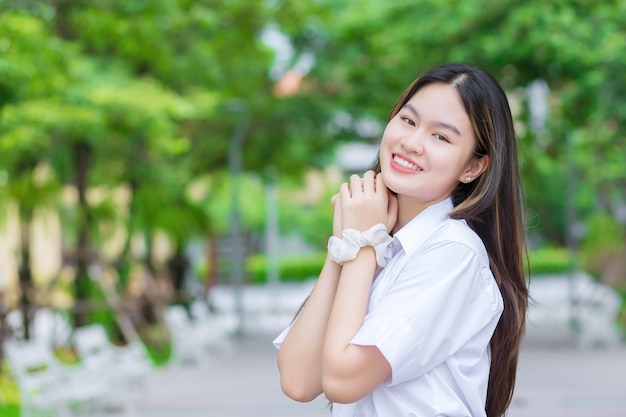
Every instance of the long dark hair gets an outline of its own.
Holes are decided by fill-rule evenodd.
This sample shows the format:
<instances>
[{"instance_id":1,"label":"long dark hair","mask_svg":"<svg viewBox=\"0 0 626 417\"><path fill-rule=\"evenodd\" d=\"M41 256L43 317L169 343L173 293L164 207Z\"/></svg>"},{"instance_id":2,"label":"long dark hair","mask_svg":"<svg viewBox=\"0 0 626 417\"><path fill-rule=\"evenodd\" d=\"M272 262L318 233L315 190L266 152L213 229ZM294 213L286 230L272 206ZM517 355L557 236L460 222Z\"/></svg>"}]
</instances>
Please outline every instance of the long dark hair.
<instances>
[{"instance_id":1,"label":"long dark hair","mask_svg":"<svg viewBox=\"0 0 626 417\"><path fill-rule=\"evenodd\" d=\"M466 64L446 64L434 68L423 74L408 87L393 108L389 116L390 121L419 89L433 83L445 83L456 88L473 126L476 143L474 152L478 156L489 155L488 169L478 178L470 183L460 183L452 193L454 208L450 215L454 218L465 219L468 224L482 239L489 255L491 268L504 300L504 310L491 341L491 363L486 404L487 417L498 417L503 416L511 401L514 389L520 344L524 334L528 294L523 259L526 253L525 227L521 184L518 165L517 142L508 100L500 85L490 74ZM380 163L376 161L375 170L380 171Z\"/></svg>"}]
</instances>

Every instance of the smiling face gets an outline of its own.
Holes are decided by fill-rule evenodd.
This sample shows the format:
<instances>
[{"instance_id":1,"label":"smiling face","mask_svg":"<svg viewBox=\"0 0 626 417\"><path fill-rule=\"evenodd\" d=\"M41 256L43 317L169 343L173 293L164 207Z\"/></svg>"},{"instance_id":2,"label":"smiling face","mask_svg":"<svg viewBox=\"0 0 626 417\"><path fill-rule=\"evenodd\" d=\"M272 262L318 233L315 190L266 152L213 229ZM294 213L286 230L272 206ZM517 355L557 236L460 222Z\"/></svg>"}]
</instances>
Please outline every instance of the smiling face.
<instances>
[{"instance_id":1,"label":"smiling face","mask_svg":"<svg viewBox=\"0 0 626 417\"><path fill-rule=\"evenodd\" d=\"M417 91L389 122L384 132L380 149L380 166L385 184L398 195L402 217L411 218L428 206L449 197L460 182L472 181L484 171L488 162L488 157L477 158L474 153L476 139L471 122L457 91L453 86L437 82L426 86Z\"/></svg>"}]
</instances>

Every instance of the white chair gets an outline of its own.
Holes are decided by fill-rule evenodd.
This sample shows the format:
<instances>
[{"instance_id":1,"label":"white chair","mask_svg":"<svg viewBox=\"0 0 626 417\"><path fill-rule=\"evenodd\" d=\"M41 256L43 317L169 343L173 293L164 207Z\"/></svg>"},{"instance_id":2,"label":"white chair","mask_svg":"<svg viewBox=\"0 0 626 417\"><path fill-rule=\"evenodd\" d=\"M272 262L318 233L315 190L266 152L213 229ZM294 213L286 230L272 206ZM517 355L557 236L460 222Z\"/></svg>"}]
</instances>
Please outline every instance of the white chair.
<instances>
[{"instance_id":1,"label":"white chair","mask_svg":"<svg viewBox=\"0 0 626 417\"><path fill-rule=\"evenodd\" d=\"M215 313L210 310L208 303L200 300L196 300L191 303L190 309L195 325L204 335L204 343L210 350L219 351L230 348L230 340L237 330L237 322L232 315L220 314Z\"/></svg>"},{"instance_id":2,"label":"white chair","mask_svg":"<svg viewBox=\"0 0 626 417\"><path fill-rule=\"evenodd\" d=\"M574 332L578 343L582 346L588 347L603 346L607 347L621 345L622 336L616 324L622 302L620 295L614 290L606 285L595 281L592 277L584 273L577 273L573 275L540 276L534 277L530 280L529 290L532 301L529 306L528 315L529 333L535 333L544 337L564 336ZM576 328L572 326L572 320L575 320Z\"/></svg>"},{"instance_id":3,"label":"white chair","mask_svg":"<svg viewBox=\"0 0 626 417\"><path fill-rule=\"evenodd\" d=\"M84 367L105 376L117 390L122 390L129 386L143 383L154 369L153 364L142 342L138 341L122 346L118 346L111 343L104 327L100 324L92 324L76 328L72 338L74 346L81 362Z\"/></svg>"},{"instance_id":4,"label":"white chair","mask_svg":"<svg viewBox=\"0 0 626 417\"><path fill-rule=\"evenodd\" d=\"M210 354L229 347L229 339L224 328L220 326L218 322L211 319L207 310L206 314L200 312L196 307L195 312L195 317L192 307L192 317L190 317L186 309L180 305L169 305L164 312L164 319L171 337L173 353L173 361L183 363L196 362L205 358Z\"/></svg>"},{"instance_id":5,"label":"white chair","mask_svg":"<svg viewBox=\"0 0 626 417\"><path fill-rule=\"evenodd\" d=\"M23 314L21 310L17 309L10 309L6 317L6 322L10 331L11 335L19 335L21 338L24 333L24 329Z\"/></svg>"},{"instance_id":6,"label":"white chair","mask_svg":"<svg viewBox=\"0 0 626 417\"><path fill-rule=\"evenodd\" d=\"M103 379L85 370L79 366L73 366L65 365L57 359L52 349L45 341L32 339L20 341L8 341L4 343L5 356L8 361L9 367L18 386L21 400L21 416L26 417L40 415L44 413L53 416L68 416L85 411L92 415L94 411L105 407L110 393L109 387Z\"/></svg>"},{"instance_id":7,"label":"white chair","mask_svg":"<svg viewBox=\"0 0 626 417\"><path fill-rule=\"evenodd\" d=\"M63 346L69 343L72 332L72 326L59 312L49 308L42 308L36 310L33 318L30 324L31 337L36 339L45 341L51 346Z\"/></svg>"},{"instance_id":8,"label":"white chair","mask_svg":"<svg viewBox=\"0 0 626 417\"><path fill-rule=\"evenodd\" d=\"M165 308L163 317L169 333L172 345L172 361L176 363L195 363L202 359L204 355L202 339L192 324L185 308L179 305L172 305Z\"/></svg>"}]
</instances>

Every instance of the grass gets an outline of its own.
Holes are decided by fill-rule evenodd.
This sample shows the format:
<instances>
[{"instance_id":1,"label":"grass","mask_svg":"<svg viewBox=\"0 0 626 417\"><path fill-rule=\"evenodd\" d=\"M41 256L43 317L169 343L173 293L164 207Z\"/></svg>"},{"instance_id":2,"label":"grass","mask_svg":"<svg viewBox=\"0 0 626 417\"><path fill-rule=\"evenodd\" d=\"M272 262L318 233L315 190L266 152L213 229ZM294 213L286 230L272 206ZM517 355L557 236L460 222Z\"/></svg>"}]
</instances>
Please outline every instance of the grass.
<instances>
[{"instance_id":1,"label":"grass","mask_svg":"<svg viewBox=\"0 0 626 417\"><path fill-rule=\"evenodd\" d=\"M20 415L20 409L18 405L0 403L0 414L4 417L19 417Z\"/></svg>"},{"instance_id":2,"label":"grass","mask_svg":"<svg viewBox=\"0 0 626 417\"><path fill-rule=\"evenodd\" d=\"M8 367L5 362L0 368L0 416L5 417L20 417L20 402L18 389Z\"/></svg>"}]
</instances>

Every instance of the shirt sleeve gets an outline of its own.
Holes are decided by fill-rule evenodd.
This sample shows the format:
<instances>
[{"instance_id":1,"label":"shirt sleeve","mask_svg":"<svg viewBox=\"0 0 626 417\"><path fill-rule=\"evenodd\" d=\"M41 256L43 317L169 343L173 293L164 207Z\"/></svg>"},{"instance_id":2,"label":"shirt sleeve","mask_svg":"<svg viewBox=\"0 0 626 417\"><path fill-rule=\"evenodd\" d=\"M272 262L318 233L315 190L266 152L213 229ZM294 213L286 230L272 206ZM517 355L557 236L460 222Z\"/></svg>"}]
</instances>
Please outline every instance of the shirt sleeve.
<instances>
[{"instance_id":1,"label":"shirt sleeve","mask_svg":"<svg viewBox=\"0 0 626 417\"><path fill-rule=\"evenodd\" d=\"M502 310L502 303L499 291L488 265L470 246L454 241L437 242L413 255L376 305L371 306L361 328L350 343L361 345L377 346L391 365L392 371L391 385L421 376L445 361L461 349L470 346L483 350L476 353L479 359L488 345Z\"/></svg>"},{"instance_id":2,"label":"shirt sleeve","mask_svg":"<svg viewBox=\"0 0 626 417\"><path fill-rule=\"evenodd\" d=\"M291 329L293 325L293 321L289 326L282 331L272 342L274 346L276 349L280 349L280 347L285 338Z\"/></svg>"}]
</instances>

